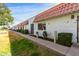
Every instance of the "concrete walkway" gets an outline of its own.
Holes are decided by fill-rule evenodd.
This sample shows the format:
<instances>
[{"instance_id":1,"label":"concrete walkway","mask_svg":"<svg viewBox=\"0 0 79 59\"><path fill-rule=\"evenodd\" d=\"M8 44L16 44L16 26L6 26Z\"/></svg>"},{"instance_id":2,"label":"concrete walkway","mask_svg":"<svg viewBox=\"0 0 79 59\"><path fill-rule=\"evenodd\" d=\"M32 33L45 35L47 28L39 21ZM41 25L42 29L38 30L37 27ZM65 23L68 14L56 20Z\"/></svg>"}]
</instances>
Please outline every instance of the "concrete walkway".
<instances>
[{"instance_id":1,"label":"concrete walkway","mask_svg":"<svg viewBox=\"0 0 79 59\"><path fill-rule=\"evenodd\" d=\"M73 44L72 47L68 47L57 44L54 43L49 41L38 38L27 35L22 34L17 32L15 32L15 33L20 35L26 38L27 38L32 41L36 43L44 46L51 49L56 51L62 54L69 56L76 56L74 55L79 56L79 47L75 47Z\"/></svg>"},{"instance_id":2,"label":"concrete walkway","mask_svg":"<svg viewBox=\"0 0 79 59\"><path fill-rule=\"evenodd\" d=\"M72 55L70 56L79 56L79 44L73 44L69 51L66 55L68 56Z\"/></svg>"}]
</instances>

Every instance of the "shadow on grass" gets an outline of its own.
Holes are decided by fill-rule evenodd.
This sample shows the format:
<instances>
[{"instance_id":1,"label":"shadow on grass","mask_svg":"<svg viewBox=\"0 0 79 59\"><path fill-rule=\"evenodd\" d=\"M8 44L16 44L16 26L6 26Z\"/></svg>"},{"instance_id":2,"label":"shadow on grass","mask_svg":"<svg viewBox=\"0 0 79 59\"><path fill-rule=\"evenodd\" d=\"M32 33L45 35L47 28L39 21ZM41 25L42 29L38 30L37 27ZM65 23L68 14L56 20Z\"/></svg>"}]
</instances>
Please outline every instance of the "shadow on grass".
<instances>
[{"instance_id":1,"label":"shadow on grass","mask_svg":"<svg viewBox=\"0 0 79 59\"><path fill-rule=\"evenodd\" d=\"M9 34L11 47L11 52L12 56L63 56L63 54L61 54L55 51L49 49L45 47L31 41L27 39L26 39L23 37L13 32L10 32Z\"/></svg>"}]
</instances>

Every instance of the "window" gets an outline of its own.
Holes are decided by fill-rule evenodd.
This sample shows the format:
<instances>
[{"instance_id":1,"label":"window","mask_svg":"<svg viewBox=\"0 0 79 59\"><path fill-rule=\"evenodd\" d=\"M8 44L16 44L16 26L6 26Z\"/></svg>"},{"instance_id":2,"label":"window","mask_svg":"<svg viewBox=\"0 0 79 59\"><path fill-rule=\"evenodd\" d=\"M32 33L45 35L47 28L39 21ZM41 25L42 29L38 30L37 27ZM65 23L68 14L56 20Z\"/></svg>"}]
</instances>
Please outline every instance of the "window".
<instances>
[{"instance_id":1,"label":"window","mask_svg":"<svg viewBox=\"0 0 79 59\"><path fill-rule=\"evenodd\" d=\"M74 19L74 15L71 15L71 19Z\"/></svg>"},{"instance_id":2,"label":"window","mask_svg":"<svg viewBox=\"0 0 79 59\"><path fill-rule=\"evenodd\" d=\"M38 30L46 30L46 24L40 24L42 23L38 24Z\"/></svg>"}]
</instances>

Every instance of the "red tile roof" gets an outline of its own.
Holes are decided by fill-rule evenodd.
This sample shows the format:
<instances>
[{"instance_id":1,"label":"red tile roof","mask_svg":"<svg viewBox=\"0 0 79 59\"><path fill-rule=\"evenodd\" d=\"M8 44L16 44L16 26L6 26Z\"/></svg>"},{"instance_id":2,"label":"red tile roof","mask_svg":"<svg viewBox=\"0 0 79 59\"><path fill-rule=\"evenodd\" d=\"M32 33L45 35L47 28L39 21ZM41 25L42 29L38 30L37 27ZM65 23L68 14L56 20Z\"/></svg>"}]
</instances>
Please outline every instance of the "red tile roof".
<instances>
[{"instance_id":1,"label":"red tile roof","mask_svg":"<svg viewBox=\"0 0 79 59\"><path fill-rule=\"evenodd\" d=\"M23 27L23 26L28 24L28 21L26 20L22 22L15 26L18 27Z\"/></svg>"},{"instance_id":2,"label":"red tile roof","mask_svg":"<svg viewBox=\"0 0 79 59\"><path fill-rule=\"evenodd\" d=\"M47 10L37 15L36 16L34 22L37 22L45 20L49 18L58 16L67 14L77 11L79 11L79 3L62 3L58 5Z\"/></svg>"}]
</instances>

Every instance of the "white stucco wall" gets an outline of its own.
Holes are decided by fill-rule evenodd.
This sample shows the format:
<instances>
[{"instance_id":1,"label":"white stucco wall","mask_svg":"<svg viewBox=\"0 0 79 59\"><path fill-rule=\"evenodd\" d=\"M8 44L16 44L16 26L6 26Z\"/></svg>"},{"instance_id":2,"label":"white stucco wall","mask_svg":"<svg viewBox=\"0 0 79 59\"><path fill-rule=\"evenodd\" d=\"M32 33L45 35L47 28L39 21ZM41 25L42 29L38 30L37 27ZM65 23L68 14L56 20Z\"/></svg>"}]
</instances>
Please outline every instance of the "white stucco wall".
<instances>
[{"instance_id":1,"label":"white stucco wall","mask_svg":"<svg viewBox=\"0 0 79 59\"><path fill-rule=\"evenodd\" d=\"M28 29L28 24L26 25L24 25L24 30Z\"/></svg>"},{"instance_id":2,"label":"white stucco wall","mask_svg":"<svg viewBox=\"0 0 79 59\"><path fill-rule=\"evenodd\" d=\"M33 22L35 18L36 17L32 17L28 19L28 24L27 29L28 27L29 32L31 32L31 24L33 24Z\"/></svg>"},{"instance_id":3,"label":"white stucco wall","mask_svg":"<svg viewBox=\"0 0 79 59\"><path fill-rule=\"evenodd\" d=\"M79 13L72 13L74 14L63 15L65 16L56 17L51 19L47 19L49 20L38 22L41 23L46 23L46 30L48 34L48 37L52 38L56 37L54 35L55 30L56 31L58 32L56 33L65 32L73 33L73 38L72 42L77 42L77 16L79 16ZM34 32L35 30L34 34L36 35L37 30L38 31L40 36L42 36L42 32L44 32L42 30L38 30L38 23L33 23L35 24L34 27ZM71 19L71 15L75 15L75 18L73 19Z\"/></svg>"}]
</instances>

